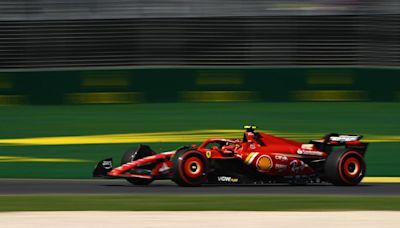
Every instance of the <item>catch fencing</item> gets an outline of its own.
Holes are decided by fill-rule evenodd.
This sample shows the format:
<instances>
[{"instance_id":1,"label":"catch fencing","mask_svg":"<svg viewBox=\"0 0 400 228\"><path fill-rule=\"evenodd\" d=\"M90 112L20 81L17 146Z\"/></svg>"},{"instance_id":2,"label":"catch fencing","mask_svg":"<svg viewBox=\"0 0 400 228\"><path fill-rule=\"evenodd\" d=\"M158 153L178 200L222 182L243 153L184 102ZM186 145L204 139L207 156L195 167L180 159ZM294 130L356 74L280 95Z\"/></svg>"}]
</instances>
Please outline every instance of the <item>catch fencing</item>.
<instances>
[{"instance_id":1,"label":"catch fencing","mask_svg":"<svg viewBox=\"0 0 400 228\"><path fill-rule=\"evenodd\" d=\"M101 0L0 0L0 70L11 70L41 68L101 67L120 67L197 66L280 66L359 66L400 67L400 3L395 0L371 1L343 0L261 0Z\"/></svg>"}]
</instances>

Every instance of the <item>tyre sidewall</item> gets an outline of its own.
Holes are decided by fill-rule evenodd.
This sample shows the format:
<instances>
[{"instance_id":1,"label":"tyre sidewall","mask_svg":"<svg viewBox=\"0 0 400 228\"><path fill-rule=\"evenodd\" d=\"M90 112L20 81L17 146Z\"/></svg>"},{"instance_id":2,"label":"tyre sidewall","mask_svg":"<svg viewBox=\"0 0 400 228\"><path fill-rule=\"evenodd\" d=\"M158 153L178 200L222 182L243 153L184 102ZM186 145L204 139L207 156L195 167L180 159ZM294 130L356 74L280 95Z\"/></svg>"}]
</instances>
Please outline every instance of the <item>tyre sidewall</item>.
<instances>
[{"instance_id":1,"label":"tyre sidewall","mask_svg":"<svg viewBox=\"0 0 400 228\"><path fill-rule=\"evenodd\" d=\"M132 148L125 152L121 159L121 163L120 164L122 165L145 157L154 155L155 153L148 150L145 150L141 151L140 148L143 147L147 147L149 146L141 145L140 146Z\"/></svg>"},{"instance_id":2,"label":"tyre sidewall","mask_svg":"<svg viewBox=\"0 0 400 228\"><path fill-rule=\"evenodd\" d=\"M141 151L140 148L143 147L149 147L145 145L140 145L140 146L130 149L126 152L124 154L121 159L121 165L149 156L151 156L155 154L154 152L150 151L150 148ZM132 178L124 178L130 183L136 185L147 185L154 181L152 179L148 179L131 177ZM148 167L142 167L145 168L152 169L153 165L149 165Z\"/></svg>"},{"instance_id":3,"label":"tyre sidewall","mask_svg":"<svg viewBox=\"0 0 400 228\"><path fill-rule=\"evenodd\" d=\"M348 150L341 150L343 151L338 151L330 153L328 156L325 163L325 177L327 181L332 183L335 185L356 185L360 183L364 176L366 171L366 165L364 160L363 155L356 151ZM345 161L350 158L355 158L359 161L360 165L360 174L356 178L352 179L348 177L344 174L344 168Z\"/></svg>"},{"instance_id":4,"label":"tyre sidewall","mask_svg":"<svg viewBox=\"0 0 400 228\"><path fill-rule=\"evenodd\" d=\"M172 173L172 180L176 183L181 186L199 186L204 183L205 183L207 178L206 175L208 169L207 162L206 158L198 151L190 149L184 149L178 150L175 154L172 159L173 164ZM186 163L189 159L198 161L199 165L201 165L200 170L201 168L201 174L196 177L192 177L185 171L185 167Z\"/></svg>"}]
</instances>

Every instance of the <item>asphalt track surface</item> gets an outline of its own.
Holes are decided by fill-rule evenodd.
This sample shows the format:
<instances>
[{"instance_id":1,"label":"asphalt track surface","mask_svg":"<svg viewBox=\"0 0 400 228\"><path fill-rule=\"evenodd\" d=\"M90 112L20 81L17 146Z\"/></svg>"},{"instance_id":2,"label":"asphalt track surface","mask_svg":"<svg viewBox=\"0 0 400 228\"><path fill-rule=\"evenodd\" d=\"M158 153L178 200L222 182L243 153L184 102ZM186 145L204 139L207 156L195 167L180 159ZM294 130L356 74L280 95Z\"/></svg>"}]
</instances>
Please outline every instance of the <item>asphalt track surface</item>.
<instances>
[{"instance_id":1,"label":"asphalt track surface","mask_svg":"<svg viewBox=\"0 0 400 228\"><path fill-rule=\"evenodd\" d=\"M148 186L134 186L124 180L100 180L96 179L92 180L48 180L26 179L22 180L18 179L0 179L0 195L38 194L160 194L218 194L274 194L313 195L395 195L400 196L400 183L366 183L355 186L333 186L329 184L317 184L302 186L291 186L286 184L282 184L250 186L226 186L179 187L174 183L167 180L154 182Z\"/></svg>"}]
</instances>

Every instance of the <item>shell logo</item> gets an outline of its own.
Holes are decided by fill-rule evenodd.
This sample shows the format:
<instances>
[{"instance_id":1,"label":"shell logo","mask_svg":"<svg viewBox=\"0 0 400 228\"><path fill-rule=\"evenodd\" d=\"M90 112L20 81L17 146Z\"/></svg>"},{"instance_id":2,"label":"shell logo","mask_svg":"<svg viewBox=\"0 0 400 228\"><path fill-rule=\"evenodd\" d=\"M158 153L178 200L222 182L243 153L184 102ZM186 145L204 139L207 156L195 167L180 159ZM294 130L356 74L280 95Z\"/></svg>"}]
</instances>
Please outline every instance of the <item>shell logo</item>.
<instances>
[{"instance_id":1,"label":"shell logo","mask_svg":"<svg viewBox=\"0 0 400 228\"><path fill-rule=\"evenodd\" d=\"M272 168L273 164L272 159L267 155L262 155L257 159L256 164L257 169L261 172L267 172Z\"/></svg>"}]
</instances>

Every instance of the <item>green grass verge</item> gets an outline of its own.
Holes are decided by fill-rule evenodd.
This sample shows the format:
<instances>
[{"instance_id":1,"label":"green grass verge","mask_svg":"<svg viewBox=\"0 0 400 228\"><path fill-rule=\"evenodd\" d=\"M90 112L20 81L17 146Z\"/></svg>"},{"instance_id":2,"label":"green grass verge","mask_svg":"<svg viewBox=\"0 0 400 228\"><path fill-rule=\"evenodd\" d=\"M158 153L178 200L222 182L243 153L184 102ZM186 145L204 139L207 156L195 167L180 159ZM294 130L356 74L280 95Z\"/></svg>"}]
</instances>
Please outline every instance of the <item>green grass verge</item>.
<instances>
[{"instance_id":1,"label":"green grass verge","mask_svg":"<svg viewBox=\"0 0 400 228\"><path fill-rule=\"evenodd\" d=\"M22 196L0 196L0 211L65 211L108 210L113 211L117 210L136 211L173 210L171 211L214 210L269 211L310 211L333 210L400 210L400 197L395 196L391 197L387 196L370 196L366 197L358 196L268 196L254 195L250 196L228 195L190 195L186 196L166 195L77 195L49 195L35 196L26 195Z\"/></svg>"},{"instance_id":2,"label":"green grass verge","mask_svg":"<svg viewBox=\"0 0 400 228\"><path fill-rule=\"evenodd\" d=\"M6 106L0 107L0 115L1 125L0 138L15 138L49 136L87 135L94 134L173 131L201 129L240 129L244 123L256 123L260 128L280 132L314 133L322 135L330 132L357 133L367 135L400 135L400 103L355 103L327 102L325 103L178 103L119 105L40 106ZM101 145L71 145L49 146L0 146L0 156L17 156L53 158L73 158L90 160L86 163L58 163L4 162L0 163L0 178L90 178L91 171L97 160L107 157L113 157L118 161L125 150L136 145L124 144L103 144ZM400 159L392 159L399 156L400 143L396 142L389 143L371 143L366 155L368 176L400 176ZM158 151L169 150L189 143L152 143L151 147Z\"/></svg>"},{"instance_id":3,"label":"green grass verge","mask_svg":"<svg viewBox=\"0 0 400 228\"><path fill-rule=\"evenodd\" d=\"M244 124L253 123L264 129L283 132L312 132L316 133L339 132L352 132L364 134L377 134L398 135L400 122L400 103L383 103L329 102L321 103L315 102L303 103L176 103L121 105L90 105L68 106L0 106L0 113L1 125L0 138L16 138L46 136L79 135L117 133L148 132L205 129L241 129Z\"/></svg>"}]
</instances>

